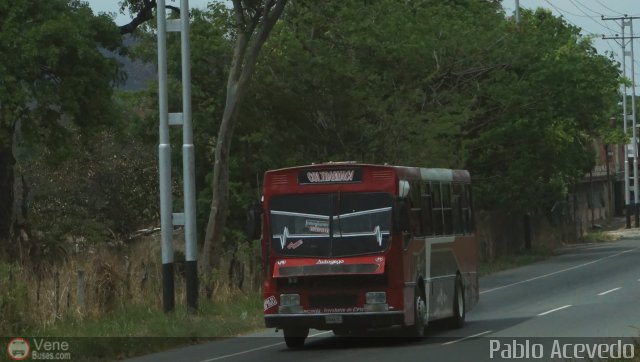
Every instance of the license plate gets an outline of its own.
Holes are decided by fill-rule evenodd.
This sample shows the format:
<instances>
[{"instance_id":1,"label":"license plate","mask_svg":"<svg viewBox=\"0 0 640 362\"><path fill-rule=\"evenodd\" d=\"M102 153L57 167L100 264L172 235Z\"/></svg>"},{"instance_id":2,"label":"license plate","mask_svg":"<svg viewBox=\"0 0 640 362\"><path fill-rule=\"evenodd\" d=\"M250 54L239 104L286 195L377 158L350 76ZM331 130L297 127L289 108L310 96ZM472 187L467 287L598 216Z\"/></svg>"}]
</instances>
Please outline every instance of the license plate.
<instances>
[{"instance_id":1,"label":"license plate","mask_svg":"<svg viewBox=\"0 0 640 362\"><path fill-rule=\"evenodd\" d=\"M343 316L341 315L329 315L325 316L325 322L328 324L339 324L343 322Z\"/></svg>"}]
</instances>

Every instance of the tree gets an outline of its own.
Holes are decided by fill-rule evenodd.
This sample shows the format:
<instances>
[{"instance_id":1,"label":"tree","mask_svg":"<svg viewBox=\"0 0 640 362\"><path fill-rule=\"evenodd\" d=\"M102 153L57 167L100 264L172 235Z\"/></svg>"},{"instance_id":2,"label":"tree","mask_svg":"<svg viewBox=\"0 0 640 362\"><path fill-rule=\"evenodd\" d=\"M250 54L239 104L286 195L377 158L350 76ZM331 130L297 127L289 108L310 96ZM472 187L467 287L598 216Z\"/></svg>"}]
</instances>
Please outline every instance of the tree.
<instances>
[{"instance_id":1,"label":"tree","mask_svg":"<svg viewBox=\"0 0 640 362\"><path fill-rule=\"evenodd\" d=\"M475 177L477 206L520 212L542 209L564 198L593 162L592 141L603 133L608 117L616 103L619 74L615 63L594 51L588 38L581 38L578 30L543 10L533 13L523 12L523 20L518 28L506 18L495 3L415 1L400 5L393 0L340 2L293 2L287 9L263 51L264 61L256 68L256 80L250 89L252 102L240 117L244 127L239 139L249 148L260 152L241 162L245 167L258 166L259 171L305 163L344 159L470 169Z\"/></svg>"},{"instance_id":2,"label":"tree","mask_svg":"<svg viewBox=\"0 0 640 362\"><path fill-rule=\"evenodd\" d=\"M523 20L518 28L502 13L498 2L420 0L400 3L392 0L310 1L289 3L263 47L252 79L244 95L247 100L236 115L233 145L227 142L228 192L226 219L225 242L214 247L216 258L245 241L240 232L244 223L244 209L255 197L264 170L327 160L350 160L471 169L476 187L475 196L478 206L518 212L539 209L564 197L591 162L590 144L601 132L602 119L615 105L618 73L613 62L594 53L588 40L580 37L577 30L547 12L523 13ZM206 223L216 183L215 178L224 174L216 169L206 175L210 154L220 152L223 124L210 121L224 119L229 93L216 86L228 78L236 34L235 12L219 4L202 13L192 12L192 57L194 127L199 128L196 152L199 227ZM169 71L179 80L178 43L169 45Z\"/></svg>"},{"instance_id":3,"label":"tree","mask_svg":"<svg viewBox=\"0 0 640 362\"><path fill-rule=\"evenodd\" d=\"M544 209L549 210L554 203L563 200L572 190L573 186L593 166L594 158L592 146L594 140L608 131L607 120L614 111L618 99L619 72L616 64L605 56L598 55L592 47L590 39L581 37L578 29L553 16L549 11L539 9L535 12L523 11L522 21L505 41L503 47L507 66L485 81L477 93L476 117L467 125L464 143L468 151L468 165L477 177L477 199L487 208L507 208L511 211L522 212Z\"/></svg>"},{"instance_id":4,"label":"tree","mask_svg":"<svg viewBox=\"0 0 640 362\"><path fill-rule=\"evenodd\" d=\"M226 88L226 101L216 143L213 171L211 211L205 232L203 254L201 265L202 270L217 269L219 265L228 209L229 170L230 148L234 128L247 87L252 76L258 60L259 52L276 22L282 13L287 1L281 0L249 1L233 0L236 27L234 51Z\"/></svg>"},{"instance_id":5,"label":"tree","mask_svg":"<svg viewBox=\"0 0 640 362\"><path fill-rule=\"evenodd\" d=\"M3 59L0 69L0 153L0 240L11 255L24 255L24 244L28 239L29 230L26 215L28 186L21 174L19 152L31 145L46 141L55 151L53 157L61 156L68 150L64 142L69 135L110 120L112 85L120 79L117 62L103 56L101 49L117 50L121 44L118 29L106 15L94 16L87 4L79 1L54 0L50 1L20 0L0 3L0 49Z\"/></svg>"},{"instance_id":6,"label":"tree","mask_svg":"<svg viewBox=\"0 0 640 362\"><path fill-rule=\"evenodd\" d=\"M136 14L129 23L119 26L120 33L123 35L132 33L139 27L144 25L148 21L153 19L155 10L157 6L157 0L124 0L120 2L120 11L123 12L126 8L132 14ZM179 14L180 10L178 7L166 4L165 7L172 10L174 12Z\"/></svg>"}]
</instances>

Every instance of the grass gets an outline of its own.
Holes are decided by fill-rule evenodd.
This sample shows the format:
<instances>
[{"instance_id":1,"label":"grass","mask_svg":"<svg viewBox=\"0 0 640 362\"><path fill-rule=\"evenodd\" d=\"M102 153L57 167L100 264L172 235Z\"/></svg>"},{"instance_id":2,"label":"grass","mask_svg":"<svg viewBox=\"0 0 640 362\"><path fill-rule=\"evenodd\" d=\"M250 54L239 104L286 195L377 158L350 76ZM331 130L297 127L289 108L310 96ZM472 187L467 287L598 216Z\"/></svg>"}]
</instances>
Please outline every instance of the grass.
<instances>
[{"instance_id":1,"label":"grass","mask_svg":"<svg viewBox=\"0 0 640 362\"><path fill-rule=\"evenodd\" d=\"M70 254L63 260L45 265L37 273L28 266L0 262L0 346L6 346L10 337L26 336L33 347L36 340L68 342L73 361L110 361L159 351L212 339L230 337L264 327L262 302L254 275L246 274L245 287L248 292L242 292L230 287L224 282L212 283L212 280L223 280L214 274L201 283L214 285L214 298L207 300L201 297L198 313L187 313L185 305L185 279L176 271L175 286L176 310L168 314L163 313L160 302L161 272L159 243L154 236L125 246L113 247L87 247L86 251ZM5 357L5 352L0 350L0 362ZM80 270L85 276L80 284ZM84 291L80 299L81 284Z\"/></svg>"},{"instance_id":2,"label":"grass","mask_svg":"<svg viewBox=\"0 0 640 362\"><path fill-rule=\"evenodd\" d=\"M528 251L524 251L514 255L499 257L491 261L483 262L479 264L478 271L480 276L488 275L493 273L518 267L530 264L547 259L554 254L552 250L548 249L533 249Z\"/></svg>"},{"instance_id":3,"label":"grass","mask_svg":"<svg viewBox=\"0 0 640 362\"><path fill-rule=\"evenodd\" d=\"M217 338L232 337L241 333L263 328L261 301L257 293L245 295L239 293L227 302L202 302L198 313L187 313L185 306L177 306L174 312L167 314L156 308L138 305L129 305L121 307L104 318L97 319L80 318L76 317L59 320L47 326L27 331L26 335L51 338L62 341L68 337L73 360L114 360L164 350L176 346L196 343Z\"/></svg>"},{"instance_id":4,"label":"grass","mask_svg":"<svg viewBox=\"0 0 640 362\"><path fill-rule=\"evenodd\" d=\"M583 235L581 239L581 241L587 243L606 242L613 241L617 239L616 236L612 235L609 233L601 231L594 231L592 232L588 232Z\"/></svg>"}]
</instances>

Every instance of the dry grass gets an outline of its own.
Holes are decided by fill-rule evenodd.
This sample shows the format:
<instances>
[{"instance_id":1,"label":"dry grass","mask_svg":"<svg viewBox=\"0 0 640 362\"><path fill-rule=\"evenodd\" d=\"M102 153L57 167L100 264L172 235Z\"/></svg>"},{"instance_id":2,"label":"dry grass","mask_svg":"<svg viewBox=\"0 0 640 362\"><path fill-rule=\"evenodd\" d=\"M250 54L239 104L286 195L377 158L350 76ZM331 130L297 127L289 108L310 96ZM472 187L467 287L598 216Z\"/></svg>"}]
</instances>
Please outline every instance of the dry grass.
<instances>
[{"instance_id":1,"label":"dry grass","mask_svg":"<svg viewBox=\"0 0 640 362\"><path fill-rule=\"evenodd\" d=\"M35 331L51 335L48 331L56 331L57 325L65 321L71 321L80 328L82 323L100 320L131 307L152 311L162 311L162 288L160 243L157 234L126 245L97 247L88 246L68 255L65 259L52 266L38 265L33 272L24 266L12 266L12 274L16 285L23 285L26 289L21 301L16 303L27 305L21 324L9 327L0 325L5 335L17 335ZM206 286L210 284L214 294L211 303L220 305L233 302L243 295L258 296L259 285L254 277L247 273L242 293L225 281L226 273L219 274L207 276L210 281L200 279L200 305L207 304L204 300ZM185 280L181 264L176 260L175 292L176 298L176 306L186 306ZM84 304L79 292L81 288L79 273L84 273ZM155 335L152 330L135 330L136 335ZM120 334L115 327L110 335L126 335L124 330ZM56 274L58 282L56 289L55 284ZM223 270L228 270L228 266L223 266ZM225 323L222 319L215 323ZM72 328L65 333L73 332ZM79 335L87 335L78 331Z\"/></svg>"},{"instance_id":2,"label":"dry grass","mask_svg":"<svg viewBox=\"0 0 640 362\"><path fill-rule=\"evenodd\" d=\"M72 316L82 319L102 316L127 303L134 304L141 303L155 307L159 305L159 298L148 298L157 295L161 288L159 255L148 250L149 240L129 246L107 247L101 249L89 248L85 251L70 255L62 262L34 273L23 274L18 280L29 286L30 313L39 326L47 326L62 318ZM80 286L80 273L84 273L84 303L79 303L82 297L78 294ZM57 274L58 288L54 287ZM56 313L56 299L58 308Z\"/></svg>"}]
</instances>

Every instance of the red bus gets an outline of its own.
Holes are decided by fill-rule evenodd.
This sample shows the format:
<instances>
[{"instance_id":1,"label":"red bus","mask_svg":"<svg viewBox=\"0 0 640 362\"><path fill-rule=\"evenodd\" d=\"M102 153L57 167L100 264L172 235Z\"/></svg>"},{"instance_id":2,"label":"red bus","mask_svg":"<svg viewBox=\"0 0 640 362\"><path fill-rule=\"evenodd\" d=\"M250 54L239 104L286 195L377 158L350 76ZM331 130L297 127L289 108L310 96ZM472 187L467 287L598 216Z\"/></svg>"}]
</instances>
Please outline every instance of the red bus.
<instances>
[{"instance_id":1,"label":"red bus","mask_svg":"<svg viewBox=\"0 0 640 362\"><path fill-rule=\"evenodd\" d=\"M361 164L352 162L318 164L268 171L264 178L262 237L264 313L266 327L283 330L286 343L290 348L302 347L310 329L332 330L338 335L378 327L402 326L406 332L417 338L422 337L427 322L446 318L455 328L463 325L466 312L478 301L477 248L471 202L470 177L468 171L460 170Z\"/></svg>"}]
</instances>

